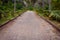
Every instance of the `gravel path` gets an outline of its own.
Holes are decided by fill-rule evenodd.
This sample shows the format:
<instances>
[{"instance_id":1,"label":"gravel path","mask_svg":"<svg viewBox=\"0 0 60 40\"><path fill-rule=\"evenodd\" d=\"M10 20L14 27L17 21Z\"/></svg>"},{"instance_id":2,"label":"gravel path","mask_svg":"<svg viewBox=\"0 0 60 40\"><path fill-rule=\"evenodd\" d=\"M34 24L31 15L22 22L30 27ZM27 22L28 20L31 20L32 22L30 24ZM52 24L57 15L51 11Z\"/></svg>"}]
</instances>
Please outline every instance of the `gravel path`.
<instances>
[{"instance_id":1,"label":"gravel path","mask_svg":"<svg viewBox=\"0 0 60 40\"><path fill-rule=\"evenodd\" d=\"M41 18L36 15L35 12L31 11L28 11L26 12L16 19L10 22L4 26L3 25L3 29L0 30L0 40L60 40L60 38L59 34L56 29L53 28L52 25L51 25Z\"/></svg>"}]
</instances>

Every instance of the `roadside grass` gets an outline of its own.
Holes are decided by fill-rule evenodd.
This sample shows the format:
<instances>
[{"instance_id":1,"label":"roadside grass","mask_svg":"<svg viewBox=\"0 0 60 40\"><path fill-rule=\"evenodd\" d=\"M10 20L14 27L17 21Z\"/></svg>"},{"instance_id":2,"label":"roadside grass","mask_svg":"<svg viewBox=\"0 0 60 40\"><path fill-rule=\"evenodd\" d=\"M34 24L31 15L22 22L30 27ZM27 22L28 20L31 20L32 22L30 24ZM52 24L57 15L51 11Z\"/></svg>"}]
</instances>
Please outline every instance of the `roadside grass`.
<instances>
[{"instance_id":1,"label":"roadside grass","mask_svg":"<svg viewBox=\"0 0 60 40\"><path fill-rule=\"evenodd\" d=\"M22 13L26 11L26 9L24 8L20 9L22 10L17 10L15 14L14 11L9 13L10 14L6 17L4 17L0 19L0 25L2 25L11 20L22 14ZM13 14L13 15L12 16L12 14Z\"/></svg>"},{"instance_id":2,"label":"roadside grass","mask_svg":"<svg viewBox=\"0 0 60 40\"><path fill-rule=\"evenodd\" d=\"M59 17L60 11L56 11L58 12L55 11L53 14L52 12L54 11L51 12L45 11L41 10L43 11L39 10L35 10L37 13L37 15L44 17L44 18L49 20L55 24L56 26L57 24L57 26L60 30L60 15Z\"/></svg>"}]
</instances>

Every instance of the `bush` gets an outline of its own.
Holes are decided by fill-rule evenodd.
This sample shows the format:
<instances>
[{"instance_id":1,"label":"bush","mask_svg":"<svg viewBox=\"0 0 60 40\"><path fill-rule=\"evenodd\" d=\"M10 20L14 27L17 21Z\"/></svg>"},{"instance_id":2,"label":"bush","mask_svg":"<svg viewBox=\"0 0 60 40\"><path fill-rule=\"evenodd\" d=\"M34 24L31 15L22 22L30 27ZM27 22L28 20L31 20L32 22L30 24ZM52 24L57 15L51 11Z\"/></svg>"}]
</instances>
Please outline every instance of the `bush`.
<instances>
[{"instance_id":1,"label":"bush","mask_svg":"<svg viewBox=\"0 0 60 40\"><path fill-rule=\"evenodd\" d=\"M60 11L52 11L49 16L51 19L58 21L60 21Z\"/></svg>"},{"instance_id":2,"label":"bush","mask_svg":"<svg viewBox=\"0 0 60 40\"><path fill-rule=\"evenodd\" d=\"M21 3L17 3L16 5L16 9L19 10L24 7L23 6Z\"/></svg>"}]
</instances>

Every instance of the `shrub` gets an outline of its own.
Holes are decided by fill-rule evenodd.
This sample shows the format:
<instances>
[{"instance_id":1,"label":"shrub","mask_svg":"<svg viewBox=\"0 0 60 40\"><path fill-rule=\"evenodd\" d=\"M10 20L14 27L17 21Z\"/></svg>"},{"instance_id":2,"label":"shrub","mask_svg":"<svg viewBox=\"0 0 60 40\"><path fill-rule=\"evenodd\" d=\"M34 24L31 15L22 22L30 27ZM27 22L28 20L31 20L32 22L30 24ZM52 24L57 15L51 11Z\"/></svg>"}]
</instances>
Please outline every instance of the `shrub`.
<instances>
[{"instance_id":1,"label":"shrub","mask_svg":"<svg viewBox=\"0 0 60 40\"><path fill-rule=\"evenodd\" d=\"M52 11L49 16L51 19L55 20L60 21L60 11Z\"/></svg>"}]
</instances>

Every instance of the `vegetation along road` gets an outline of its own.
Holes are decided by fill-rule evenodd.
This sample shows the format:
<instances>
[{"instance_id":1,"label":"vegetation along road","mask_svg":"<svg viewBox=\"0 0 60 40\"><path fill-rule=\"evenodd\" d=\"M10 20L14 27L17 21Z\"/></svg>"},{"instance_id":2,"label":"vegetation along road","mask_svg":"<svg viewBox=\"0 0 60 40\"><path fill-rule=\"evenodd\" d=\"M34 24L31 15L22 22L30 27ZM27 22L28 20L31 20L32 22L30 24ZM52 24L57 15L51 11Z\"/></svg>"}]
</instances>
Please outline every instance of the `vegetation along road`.
<instances>
[{"instance_id":1,"label":"vegetation along road","mask_svg":"<svg viewBox=\"0 0 60 40\"><path fill-rule=\"evenodd\" d=\"M35 12L31 11L28 11L26 12L20 16L16 19L3 26L3 27L0 31L0 40L60 40L60 36L58 31L55 29L54 29L52 25L51 25L47 22L41 18L36 15Z\"/></svg>"}]
</instances>

